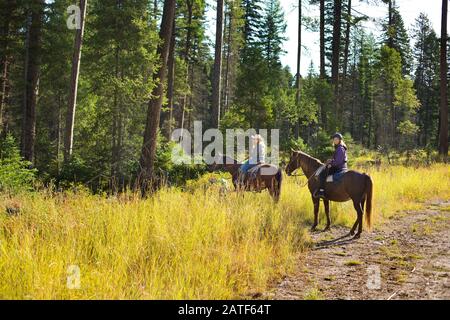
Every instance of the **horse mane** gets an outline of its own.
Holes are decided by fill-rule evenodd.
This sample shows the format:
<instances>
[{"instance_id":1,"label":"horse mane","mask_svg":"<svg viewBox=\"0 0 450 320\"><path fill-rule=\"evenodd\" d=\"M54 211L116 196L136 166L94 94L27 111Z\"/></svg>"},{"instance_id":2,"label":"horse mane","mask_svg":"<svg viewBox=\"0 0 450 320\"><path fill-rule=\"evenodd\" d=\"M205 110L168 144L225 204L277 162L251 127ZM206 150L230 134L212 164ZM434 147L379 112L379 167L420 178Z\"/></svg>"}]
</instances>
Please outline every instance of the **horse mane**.
<instances>
[{"instance_id":1,"label":"horse mane","mask_svg":"<svg viewBox=\"0 0 450 320\"><path fill-rule=\"evenodd\" d=\"M320 160L309 155L301 151L295 151L300 158L302 162L304 162L308 168L316 169L323 164Z\"/></svg>"}]
</instances>

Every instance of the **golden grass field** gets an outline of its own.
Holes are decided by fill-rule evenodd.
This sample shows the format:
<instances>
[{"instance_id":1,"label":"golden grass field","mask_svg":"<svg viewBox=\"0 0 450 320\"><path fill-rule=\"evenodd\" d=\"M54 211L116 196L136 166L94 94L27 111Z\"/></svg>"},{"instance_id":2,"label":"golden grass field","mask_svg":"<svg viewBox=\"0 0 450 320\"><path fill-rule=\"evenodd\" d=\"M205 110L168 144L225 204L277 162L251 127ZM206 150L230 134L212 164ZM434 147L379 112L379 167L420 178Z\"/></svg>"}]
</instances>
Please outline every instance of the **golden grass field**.
<instances>
[{"instance_id":1,"label":"golden grass field","mask_svg":"<svg viewBox=\"0 0 450 320\"><path fill-rule=\"evenodd\" d=\"M274 281L293 270L298 255L310 245L308 230L313 218L313 209L308 190L299 186L305 178L285 177L280 203L275 206L267 193L247 194L242 198L231 191L222 196L213 185L210 189L196 188L185 191L175 188L162 190L150 199L142 200L131 195L114 198L81 192L52 193L46 191L10 196L0 194L0 298L5 299L216 299L245 298L249 292L262 292ZM418 210L427 199L450 199L450 167L441 163L424 168L391 167L368 171L374 182L374 224L389 223L387 218L402 210ZM343 204L331 203L333 225L351 225L357 217L349 201ZM74 265L80 269L80 285L78 289L68 287L68 276L72 277L70 266ZM15 215L7 214L7 206L17 206L21 210ZM321 207L320 219L324 220Z\"/></svg>"}]
</instances>

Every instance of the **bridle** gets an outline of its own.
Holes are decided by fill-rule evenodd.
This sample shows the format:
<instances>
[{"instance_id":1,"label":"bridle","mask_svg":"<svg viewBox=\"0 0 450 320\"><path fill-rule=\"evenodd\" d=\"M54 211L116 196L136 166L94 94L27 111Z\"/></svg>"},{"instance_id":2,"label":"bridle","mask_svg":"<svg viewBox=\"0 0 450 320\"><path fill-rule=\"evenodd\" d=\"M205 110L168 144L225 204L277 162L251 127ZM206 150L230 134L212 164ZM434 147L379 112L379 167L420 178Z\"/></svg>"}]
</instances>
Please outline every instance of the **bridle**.
<instances>
[{"instance_id":1,"label":"bridle","mask_svg":"<svg viewBox=\"0 0 450 320\"><path fill-rule=\"evenodd\" d=\"M298 162L299 162L299 158L297 155L296 160L296 164L298 165L296 169L295 169L291 172L290 176L297 177L301 176L308 177L304 174L292 174L296 171L301 167ZM300 188L302 188L308 185L309 181L315 176L316 176L317 172L321 169L321 166L319 166L310 177L309 176L307 180L305 183L300 186ZM289 164L288 165L289 167Z\"/></svg>"}]
</instances>

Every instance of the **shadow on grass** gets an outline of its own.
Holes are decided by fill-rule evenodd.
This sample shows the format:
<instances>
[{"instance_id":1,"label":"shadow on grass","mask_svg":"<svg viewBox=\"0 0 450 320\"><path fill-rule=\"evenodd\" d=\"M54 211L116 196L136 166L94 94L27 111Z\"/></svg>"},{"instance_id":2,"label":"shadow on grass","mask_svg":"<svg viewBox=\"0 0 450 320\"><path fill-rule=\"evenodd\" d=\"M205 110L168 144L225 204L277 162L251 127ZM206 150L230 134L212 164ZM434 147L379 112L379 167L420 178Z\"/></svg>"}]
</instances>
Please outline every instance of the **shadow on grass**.
<instances>
[{"instance_id":1,"label":"shadow on grass","mask_svg":"<svg viewBox=\"0 0 450 320\"><path fill-rule=\"evenodd\" d=\"M339 246L346 245L353 243L356 239L352 237L349 233L348 233L343 236L330 240L328 240L320 241L314 244L313 249L314 250L318 250L335 246Z\"/></svg>"}]
</instances>

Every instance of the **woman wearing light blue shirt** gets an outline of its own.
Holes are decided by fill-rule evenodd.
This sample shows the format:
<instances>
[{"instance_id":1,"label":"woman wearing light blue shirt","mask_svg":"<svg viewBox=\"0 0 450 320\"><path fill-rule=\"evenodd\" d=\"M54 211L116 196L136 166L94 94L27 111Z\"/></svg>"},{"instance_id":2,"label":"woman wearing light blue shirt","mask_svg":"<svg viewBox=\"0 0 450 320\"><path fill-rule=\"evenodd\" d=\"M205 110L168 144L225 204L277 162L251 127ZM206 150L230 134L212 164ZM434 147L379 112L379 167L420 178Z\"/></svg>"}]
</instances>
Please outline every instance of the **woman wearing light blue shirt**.
<instances>
[{"instance_id":1,"label":"woman wearing light blue shirt","mask_svg":"<svg viewBox=\"0 0 450 320\"><path fill-rule=\"evenodd\" d=\"M257 165L265 162L266 155L264 139L261 135L260 136L259 134L251 136L251 139L252 143L249 154L249 159L243 163L240 170L245 175L248 171L249 170Z\"/></svg>"}]
</instances>

